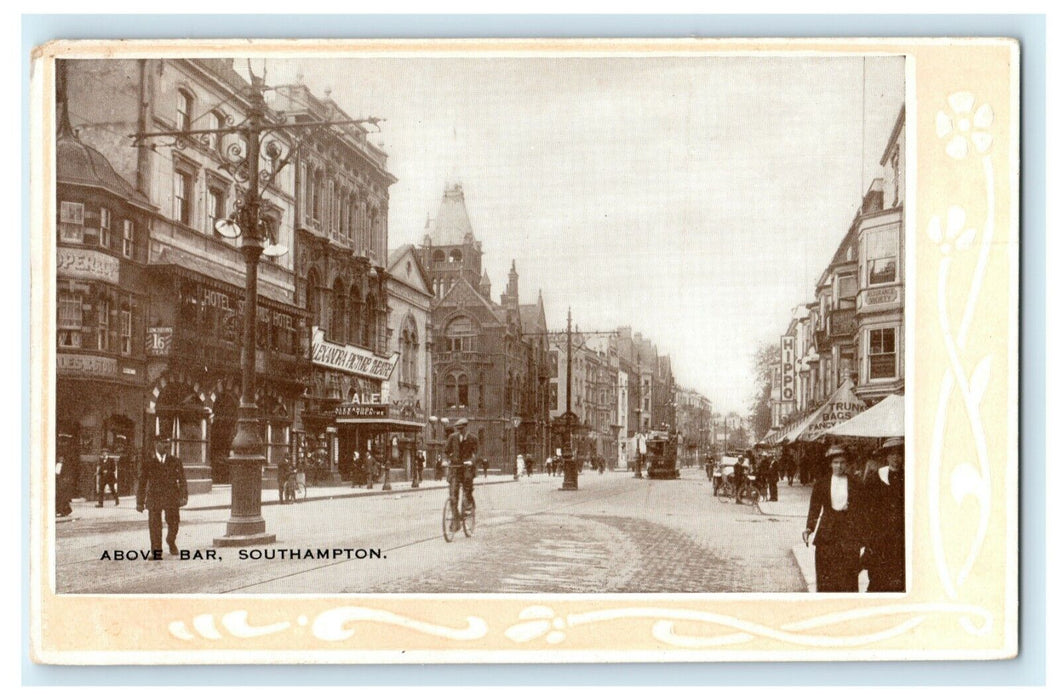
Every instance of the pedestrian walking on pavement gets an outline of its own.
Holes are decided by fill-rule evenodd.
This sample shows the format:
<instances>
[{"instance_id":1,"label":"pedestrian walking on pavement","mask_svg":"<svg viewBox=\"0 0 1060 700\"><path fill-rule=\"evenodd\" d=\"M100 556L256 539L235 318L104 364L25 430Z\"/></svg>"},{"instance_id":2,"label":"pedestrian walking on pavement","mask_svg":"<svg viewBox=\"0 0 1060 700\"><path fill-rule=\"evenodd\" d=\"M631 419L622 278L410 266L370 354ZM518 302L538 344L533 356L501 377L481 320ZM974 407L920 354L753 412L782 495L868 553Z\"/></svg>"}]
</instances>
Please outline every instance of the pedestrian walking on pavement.
<instances>
[{"instance_id":1,"label":"pedestrian walking on pavement","mask_svg":"<svg viewBox=\"0 0 1060 700\"><path fill-rule=\"evenodd\" d=\"M791 450L786 446L782 446L779 461L779 472L786 479L789 486L792 486L795 477L796 469L794 461L792 457Z\"/></svg>"},{"instance_id":2,"label":"pedestrian walking on pavement","mask_svg":"<svg viewBox=\"0 0 1060 700\"><path fill-rule=\"evenodd\" d=\"M181 460L170 453L171 439L163 434L155 437L154 454L144 461L138 481L137 496L137 513L147 509L152 558L160 560L162 552L162 521L164 516L167 528L166 539L171 556L179 553L176 542L180 521L179 509L188 503L188 491L186 478Z\"/></svg>"},{"instance_id":3,"label":"pedestrian walking on pavement","mask_svg":"<svg viewBox=\"0 0 1060 700\"><path fill-rule=\"evenodd\" d=\"M817 592L859 592L858 576L861 569L860 559L862 543L862 518L865 505L863 492L857 480L849 477L848 455L843 447L836 445L828 450L825 457L830 460L831 476L816 479L812 493L803 539L807 547L813 537Z\"/></svg>"},{"instance_id":4,"label":"pedestrian walking on pavement","mask_svg":"<svg viewBox=\"0 0 1060 700\"><path fill-rule=\"evenodd\" d=\"M279 464L277 470L277 484L279 496L279 503L284 504L287 502L286 493L287 482L291 473L291 466L289 457L285 455Z\"/></svg>"},{"instance_id":5,"label":"pedestrian walking on pavement","mask_svg":"<svg viewBox=\"0 0 1060 700\"><path fill-rule=\"evenodd\" d=\"M774 502L778 500L778 493L779 471L776 459L767 453L760 459L760 471L763 477L767 491L768 500Z\"/></svg>"},{"instance_id":6,"label":"pedestrian walking on pavement","mask_svg":"<svg viewBox=\"0 0 1060 700\"><path fill-rule=\"evenodd\" d=\"M105 490L109 488L113 496L115 505L119 505L119 500L117 482L117 470L118 456L104 451L101 455L98 462L96 476L97 508L103 508L104 504Z\"/></svg>"},{"instance_id":7,"label":"pedestrian walking on pavement","mask_svg":"<svg viewBox=\"0 0 1060 700\"><path fill-rule=\"evenodd\" d=\"M367 483L366 487L369 491L372 489L375 481L378 468L376 460L370 451L366 453L364 460Z\"/></svg>"},{"instance_id":8,"label":"pedestrian walking on pavement","mask_svg":"<svg viewBox=\"0 0 1060 700\"><path fill-rule=\"evenodd\" d=\"M73 436L63 433L59 433L56 444L57 458L55 469L56 511L57 516L67 516L72 514L71 500L76 489L77 473L76 466L76 452L72 446Z\"/></svg>"},{"instance_id":9,"label":"pedestrian walking on pavement","mask_svg":"<svg viewBox=\"0 0 1060 700\"><path fill-rule=\"evenodd\" d=\"M865 537L865 551L861 562L868 571L869 579L868 592L905 592L905 500L904 477L904 438L891 438L884 442L880 450L886 460L886 465L868 476L866 487L866 502L868 506L864 521Z\"/></svg>"}]
</instances>

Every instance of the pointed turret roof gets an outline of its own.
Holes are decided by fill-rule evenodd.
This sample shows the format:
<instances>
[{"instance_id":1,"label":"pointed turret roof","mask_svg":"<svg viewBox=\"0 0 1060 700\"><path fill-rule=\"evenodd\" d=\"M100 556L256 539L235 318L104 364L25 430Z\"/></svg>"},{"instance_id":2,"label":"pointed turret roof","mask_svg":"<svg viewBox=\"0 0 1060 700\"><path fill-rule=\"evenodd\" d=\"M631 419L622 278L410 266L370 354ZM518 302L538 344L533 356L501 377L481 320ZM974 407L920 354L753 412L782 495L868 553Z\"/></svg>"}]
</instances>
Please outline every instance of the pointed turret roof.
<instances>
[{"instance_id":1,"label":"pointed turret roof","mask_svg":"<svg viewBox=\"0 0 1060 700\"><path fill-rule=\"evenodd\" d=\"M438 213L434 220L430 222L427 234L434 246L461 245L467 242L474 242L474 235L467 211L462 186L457 184L446 188Z\"/></svg>"}]
</instances>

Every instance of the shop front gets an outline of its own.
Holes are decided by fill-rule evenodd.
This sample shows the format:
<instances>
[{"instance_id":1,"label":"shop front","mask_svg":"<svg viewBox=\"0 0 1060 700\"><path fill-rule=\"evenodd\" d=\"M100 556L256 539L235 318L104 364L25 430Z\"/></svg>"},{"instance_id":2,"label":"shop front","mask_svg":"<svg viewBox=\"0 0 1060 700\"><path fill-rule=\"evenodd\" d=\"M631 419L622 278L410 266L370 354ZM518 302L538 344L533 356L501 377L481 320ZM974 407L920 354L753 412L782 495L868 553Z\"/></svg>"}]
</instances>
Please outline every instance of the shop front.
<instances>
[{"instance_id":1,"label":"shop front","mask_svg":"<svg viewBox=\"0 0 1060 700\"><path fill-rule=\"evenodd\" d=\"M209 492L213 484L230 482L228 463L242 389L241 345L244 291L234 283L209 277L177 265L154 266L147 327L147 370L150 386L146 407L150 435L158 432L173 437L173 451L182 460L191 493ZM263 296L259 297L256 400L265 449L266 487L274 483L277 466L289 453L293 430L295 404L304 393L309 375L309 366L301 336L305 333L304 310Z\"/></svg>"},{"instance_id":2,"label":"shop front","mask_svg":"<svg viewBox=\"0 0 1060 700\"><path fill-rule=\"evenodd\" d=\"M398 353L385 358L359 346L328 341L323 330L314 327L312 331L312 377L298 417L300 440L298 456L309 479L318 483L358 482L364 475L363 461L369 453L376 462L396 464L402 457L402 442L394 443L394 438L403 437L409 428L402 424L415 422L401 417L400 407L394 412L390 411L387 382L398 361Z\"/></svg>"}]
</instances>

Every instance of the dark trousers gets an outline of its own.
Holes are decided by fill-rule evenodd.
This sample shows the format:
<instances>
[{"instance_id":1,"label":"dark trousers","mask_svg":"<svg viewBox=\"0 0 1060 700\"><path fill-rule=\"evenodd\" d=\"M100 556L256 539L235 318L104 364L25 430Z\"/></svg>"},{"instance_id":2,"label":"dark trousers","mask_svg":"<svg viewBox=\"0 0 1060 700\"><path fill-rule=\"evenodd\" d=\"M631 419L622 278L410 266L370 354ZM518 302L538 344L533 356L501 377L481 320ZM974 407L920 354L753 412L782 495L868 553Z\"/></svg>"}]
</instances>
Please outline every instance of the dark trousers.
<instances>
[{"instance_id":1,"label":"dark trousers","mask_svg":"<svg viewBox=\"0 0 1060 700\"><path fill-rule=\"evenodd\" d=\"M868 566L869 581L868 592L905 592L905 573L904 550L887 556L877 556L873 562Z\"/></svg>"},{"instance_id":2,"label":"dark trousers","mask_svg":"<svg viewBox=\"0 0 1060 700\"><path fill-rule=\"evenodd\" d=\"M771 501L778 501L778 478L772 478L767 480L768 494L768 499Z\"/></svg>"},{"instance_id":3,"label":"dark trousers","mask_svg":"<svg viewBox=\"0 0 1060 700\"><path fill-rule=\"evenodd\" d=\"M155 509L149 510L149 526L151 545L151 550L162 550L162 521L164 512L167 529L166 541L170 545L175 546L180 520L179 507L169 507L162 509Z\"/></svg>"},{"instance_id":4,"label":"dark trousers","mask_svg":"<svg viewBox=\"0 0 1060 700\"><path fill-rule=\"evenodd\" d=\"M106 489L109 488L117 505L119 502L117 480L116 476L100 477L98 484L97 500L98 506L103 504Z\"/></svg>"},{"instance_id":5,"label":"dark trousers","mask_svg":"<svg viewBox=\"0 0 1060 700\"><path fill-rule=\"evenodd\" d=\"M817 592L859 592L860 553L859 549L848 545L827 544L815 547L815 558L816 588Z\"/></svg>"}]
</instances>

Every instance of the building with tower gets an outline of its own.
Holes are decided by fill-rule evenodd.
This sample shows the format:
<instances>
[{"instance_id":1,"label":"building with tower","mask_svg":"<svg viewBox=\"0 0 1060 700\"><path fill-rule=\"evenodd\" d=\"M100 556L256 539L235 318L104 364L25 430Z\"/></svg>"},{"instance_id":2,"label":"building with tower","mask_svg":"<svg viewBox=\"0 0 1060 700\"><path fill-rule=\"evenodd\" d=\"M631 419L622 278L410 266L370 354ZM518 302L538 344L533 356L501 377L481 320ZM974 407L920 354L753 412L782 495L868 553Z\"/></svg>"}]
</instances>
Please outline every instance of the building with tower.
<instances>
[{"instance_id":1,"label":"building with tower","mask_svg":"<svg viewBox=\"0 0 1060 700\"><path fill-rule=\"evenodd\" d=\"M431 315L433 379L431 389L434 443L443 438L444 426L464 417L470 421L469 430L480 438L480 456L489 462L490 467L512 474L517 454L530 455L542 463L545 457L548 360L547 355L547 326L540 292L537 305L520 305L518 272L513 260L499 304L491 299L491 282L482 268L482 244L475 236L467 211L462 187L458 184L446 187L436 217L428 220L421 247L415 249L421 266L427 273L435 297Z\"/></svg>"}]
</instances>

